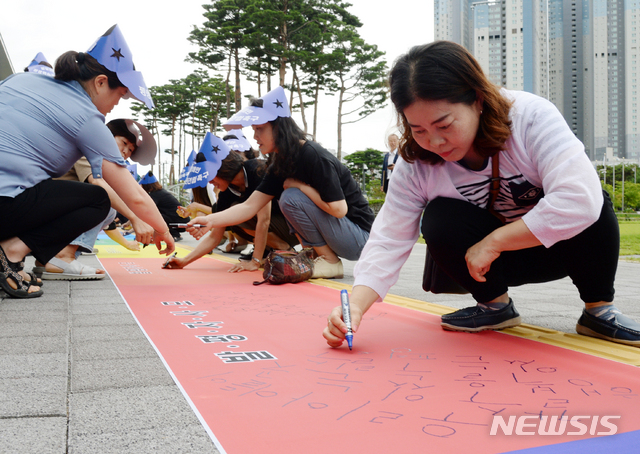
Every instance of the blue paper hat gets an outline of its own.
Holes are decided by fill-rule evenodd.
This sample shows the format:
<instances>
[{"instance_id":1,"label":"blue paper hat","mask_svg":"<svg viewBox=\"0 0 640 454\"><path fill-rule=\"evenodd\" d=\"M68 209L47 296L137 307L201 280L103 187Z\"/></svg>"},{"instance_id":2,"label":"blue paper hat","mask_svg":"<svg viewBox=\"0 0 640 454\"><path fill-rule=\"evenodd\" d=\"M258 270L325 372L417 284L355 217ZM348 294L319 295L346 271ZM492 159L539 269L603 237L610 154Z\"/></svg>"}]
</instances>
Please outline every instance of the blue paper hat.
<instances>
[{"instance_id":1,"label":"blue paper hat","mask_svg":"<svg viewBox=\"0 0 640 454\"><path fill-rule=\"evenodd\" d=\"M192 151L188 158L186 166L183 168L181 172L179 177L179 181L184 181L186 178L192 165L194 164L197 154L194 149Z\"/></svg>"},{"instance_id":2,"label":"blue paper hat","mask_svg":"<svg viewBox=\"0 0 640 454\"><path fill-rule=\"evenodd\" d=\"M241 152L247 151L251 149L251 145L243 133L242 129L230 129L227 133L223 139L228 146L233 150ZM237 138L228 138L228 136L234 136Z\"/></svg>"},{"instance_id":3,"label":"blue paper hat","mask_svg":"<svg viewBox=\"0 0 640 454\"><path fill-rule=\"evenodd\" d=\"M279 117L290 117L291 114L283 87L279 86L260 98L263 102L263 107L250 106L243 109L232 116L223 126L227 130L235 129L239 126L244 127L252 125L261 125L274 120Z\"/></svg>"},{"instance_id":4,"label":"blue paper hat","mask_svg":"<svg viewBox=\"0 0 640 454\"><path fill-rule=\"evenodd\" d=\"M54 77L55 76L54 69L44 65L39 64L43 62L49 63L42 52L39 52L29 65L28 64L27 71Z\"/></svg>"},{"instance_id":5,"label":"blue paper hat","mask_svg":"<svg viewBox=\"0 0 640 454\"><path fill-rule=\"evenodd\" d=\"M137 100L143 102L148 108L152 109L154 105L142 75L139 71L136 71L132 59L132 54L117 24L108 30L90 47L87 53L96 59L98 62L111 71L116 73L120 82L128 88L128 94Z\"/></svg>"},{"instance_id":6,"label":"blue paper hat","mask_svg":"<svg viewBox=\"0 0 640 454\"><path fill-rule=\"evenodd\" d=\"M129 164L127 161L127 168L129 172L134 178L137 182L138 177L137 170L137 164Z\"/></svg>"},{"instance_id":7,"label":"blue paper hat","mask_svg":"<svg viewBox=\"0 0 640 454\"><path fill-rule=\"evenodd\" d=\"M193 163L185 180L184 188L189 189L196 187L206 187L207 183L215 178L221 166L222 160L229 155L230 149L222 139L208 132L205 137L199 152L203 154L205 158L204 162Z\"/></svg>"},{"instance_id":8,"label":"blue paper hat","mask_svg":"<svg viewBox=\"0 0 640 454\"><path fill-rule=\"evenodd\" d=\"M140 185L157 183L158 181L159 180L155 177L151 171L149 171L139 182Z\"/></svg>"}]
</instances>

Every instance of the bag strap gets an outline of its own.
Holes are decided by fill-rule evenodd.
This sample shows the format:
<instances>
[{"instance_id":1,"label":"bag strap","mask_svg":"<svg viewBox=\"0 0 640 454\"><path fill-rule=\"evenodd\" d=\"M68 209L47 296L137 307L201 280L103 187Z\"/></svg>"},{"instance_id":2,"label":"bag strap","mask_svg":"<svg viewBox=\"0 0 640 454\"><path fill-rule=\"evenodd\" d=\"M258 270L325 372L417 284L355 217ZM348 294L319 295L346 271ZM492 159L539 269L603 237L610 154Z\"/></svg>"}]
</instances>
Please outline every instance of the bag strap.
<instances>
[{"instance_id":1,"label":"bag strap","mask_svg":"<svg viewBox=\"0 0 640 454\"><path fill-rule=\"evenodd\" d=\"M499 163L499 152L491 157L492 165L492 175L490 187L490 199L487 209L488 207L489 212L497 218L504 224L506 219L500 213L496 212L494 208L494 204L497 198L500 191L500 186Z\"/></svg>"}]
</instances>

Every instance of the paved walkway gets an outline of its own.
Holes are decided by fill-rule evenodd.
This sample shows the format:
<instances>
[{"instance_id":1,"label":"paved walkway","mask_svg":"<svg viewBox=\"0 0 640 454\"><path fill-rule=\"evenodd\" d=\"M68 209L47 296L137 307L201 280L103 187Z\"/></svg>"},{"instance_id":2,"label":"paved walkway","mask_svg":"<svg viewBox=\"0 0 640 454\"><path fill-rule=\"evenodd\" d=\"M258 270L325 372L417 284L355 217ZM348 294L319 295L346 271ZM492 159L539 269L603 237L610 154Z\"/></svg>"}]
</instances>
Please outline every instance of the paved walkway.
<instances>
[{"instance_id":1,"label":"paved walkway","mask_svg":"<svg viewBox=\"0 0 640 454\"><path fill-rule=\"evenodd\" d=\"M44 287L45 294L40 298L21 300L0 297L0 453L38 454L179 453L217 453L216 448L161 361L139 328L109 277L101 281L47 281ZM582 307L576 291L568 280L564 279L553 283L523 286L512 290L511 294L525 322L560 331L573 332ZM427 294L420 289L425 247L417 244L398 281L392 290L393 294L458 308L474 304L469 296ZM640 319L640 264L620 261L617 286L617 305L628 314ZM346 262L343 283L352 284L353 262ZM80 261L97 266L97 258L85 255ZM185 247L193 246L193 240L186 239L178 245ZM34 264L32 259L27 261L27 266Z\"/></svg>"}]
</instances>

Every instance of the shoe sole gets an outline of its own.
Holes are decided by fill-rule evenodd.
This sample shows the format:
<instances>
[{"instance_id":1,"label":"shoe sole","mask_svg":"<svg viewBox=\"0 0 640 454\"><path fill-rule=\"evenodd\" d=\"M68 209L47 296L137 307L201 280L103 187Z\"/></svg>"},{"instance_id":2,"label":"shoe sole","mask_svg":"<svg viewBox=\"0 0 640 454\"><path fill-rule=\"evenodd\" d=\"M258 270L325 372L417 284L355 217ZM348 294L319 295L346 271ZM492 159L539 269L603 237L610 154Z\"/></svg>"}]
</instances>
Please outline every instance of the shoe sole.
<instances>
[{"instance_id":1,"label":"shoe sole","mask_svg":"<svg viewBox=\"0 0 640 454\"><path fill-rule=\"evenodd\" d=\"M612 338L608 336L598 333L588 328L578 324L576 326L576 331L577 333L585 336L597 338L606 340L615 343L628 345L633 346L640 346L640 341L629 341L618 339Z\"/></svg>"},{"instance_id":2,"label":"shoe sole","mask_svg":"<svg viewBox=\"0 0 640 454\"><path fill-rule=\"evenodd\" d=\"M467 332L471 333L480 332L486 330L500 330L517 326L521 324L521 317L519 316L495 325L487 325L474 328L457 326L446 323L441 322L441 327L446 330L462 332Z\"/></svg>"},{"instance_id":3,"label":"shoe sole","mask_svg":"<svg viewBox=\"0 0 640 454\"><path fill-rule=\"evenodd\" d=\"M311 279L341 279L345 276L342 274L341 275L331 276L312 276Z\"/></svg>"},{"instance_id":4,"label":"shoe sole","mask_svg":"<svg viewBox=\"0 0 640 454\"><path fill-rule=\"evenodd\" d=\"M41 278L43 280L63 280L67 281L86 280L99 280L103 279L107 274L91 275L77 275L62 273L43 272Z\"/></svg>"}]
</instances>

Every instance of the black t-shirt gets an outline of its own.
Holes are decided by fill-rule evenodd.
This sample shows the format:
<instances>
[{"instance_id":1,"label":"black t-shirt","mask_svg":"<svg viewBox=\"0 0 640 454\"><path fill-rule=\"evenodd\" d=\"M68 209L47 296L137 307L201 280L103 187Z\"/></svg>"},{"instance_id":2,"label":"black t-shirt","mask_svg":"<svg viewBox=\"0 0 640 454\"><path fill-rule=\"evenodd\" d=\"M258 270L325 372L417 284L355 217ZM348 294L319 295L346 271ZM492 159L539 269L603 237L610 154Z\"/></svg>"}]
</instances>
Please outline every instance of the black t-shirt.
<instances>
[{"instance_id":1,"label":"black t-shirt","mask_svg":"<svg viewBox=\"0 0 640 454\"><path fill-rule=\"evenodd\" d=\"M164 189L161 189L150 193L149 195L156 205L166 223L184 223L189 222L177 214L177 208L180 204L178 200L168 191Z\"/></svg>"},{"instance_id":2,"label":"black t-shirt","mask_svg":"<svg viewBox=\"0 0 640 454\"><path fill-rule=\"evenodd\" d=\"M240 193L240 196L235 195L228 189L219 193L217 202L213 208L213 212L218 212L223 211L231 207L232 205L246 201L254 191L258 188L262 181L264 173L260 175L258 171L261 165L264 165L264 161L255 159L251 159L244 162L245 178L247 185L244 191ZM282 216L278 203L274 201L271 208L271 216L277 215Z\"/></svg>"},{"instance_id":3,"label":"black t-shirt","mask_svg":"<svg viewBox=\"0 0 640 454\"><path fill-rule=\"evenodd\" d=\"M315 142L307 141L301 148L295 167L295 173L291 177L301 181L318 191L322 200L327 203L345 200L348 206L347 218L364 230L369 232L375 216L363 195L358 185L352 177L350 171L332 154ZM285 179L268 172L257 190L278 199L284 190L283 185Z\"/></svg>"}]
</instances>

